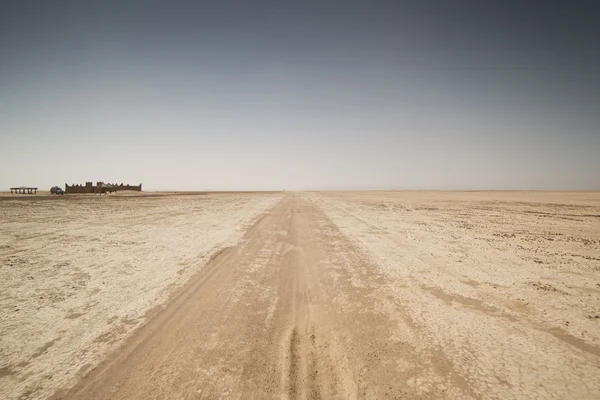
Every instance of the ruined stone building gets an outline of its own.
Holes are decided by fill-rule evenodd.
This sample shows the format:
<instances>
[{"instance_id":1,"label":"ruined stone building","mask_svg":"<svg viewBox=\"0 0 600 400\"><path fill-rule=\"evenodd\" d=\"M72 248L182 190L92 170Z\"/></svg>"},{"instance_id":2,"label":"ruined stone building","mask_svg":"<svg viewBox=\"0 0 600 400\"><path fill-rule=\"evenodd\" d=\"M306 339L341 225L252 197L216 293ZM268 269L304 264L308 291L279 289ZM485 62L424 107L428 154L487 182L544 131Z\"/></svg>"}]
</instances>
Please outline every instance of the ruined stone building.
<instances>
[{"instance_id":1,"label":"ruined stone building","mask_svg":"<svg viewBox=\"0 0 600 400\"><path fill-rule=\"evenodd\" d=\"M105 184L102 182L98 182L94 186L91 181L86 183L85 185L75 184L71 185L65 184L65 193L69 194L80 193L103 193L102 188ZM122 183L118 185L116 184L108 184L111 186L117 191L128 190L138 191L142 192L142 185L141 183L137 186L128 185L130 184L125 185Z\"/></svg>"}]
</instances>

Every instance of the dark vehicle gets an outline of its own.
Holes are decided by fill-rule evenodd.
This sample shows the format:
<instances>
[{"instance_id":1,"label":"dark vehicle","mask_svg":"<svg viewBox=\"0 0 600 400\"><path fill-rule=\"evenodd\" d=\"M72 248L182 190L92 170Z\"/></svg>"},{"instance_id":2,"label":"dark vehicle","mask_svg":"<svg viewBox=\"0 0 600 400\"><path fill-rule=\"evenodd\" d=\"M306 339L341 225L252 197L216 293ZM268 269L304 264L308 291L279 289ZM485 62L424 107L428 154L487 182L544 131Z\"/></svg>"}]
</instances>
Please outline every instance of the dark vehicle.
<instances>
[{"instance_id":1,"label":"dark vehicle","mask_svg":"<svg viewBox=\"0 0 600 400\"><path fill-rule=\"evenodd\" d=\"M61 188L57 186L55 186L51 188L50 193L53 194L60 195L64 195L64 190Z\"/></svg>"}]
</instances>

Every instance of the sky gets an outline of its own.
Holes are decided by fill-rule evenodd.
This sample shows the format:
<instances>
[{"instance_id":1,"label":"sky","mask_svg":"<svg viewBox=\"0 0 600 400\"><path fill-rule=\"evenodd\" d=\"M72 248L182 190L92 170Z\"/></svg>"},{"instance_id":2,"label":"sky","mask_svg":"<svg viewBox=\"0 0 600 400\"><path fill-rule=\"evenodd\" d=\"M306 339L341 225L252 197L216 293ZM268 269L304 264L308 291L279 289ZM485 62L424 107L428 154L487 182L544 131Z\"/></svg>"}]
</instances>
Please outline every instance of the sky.
<instances>
[{"instance_id":1,"label":"sky","mask_svg":"<svg viewBox=\"0 0 600 400\"><path fill-rule=\"evenodd\" d=\"M36 186L40 188L90 181L143 184L145 190L285 190L337 189L498 190L600 190L600 7L593 1L469 1L451 0L427 1L152 1L0 1L0 191L13 186Z\"/></svg>"}]
</instances>

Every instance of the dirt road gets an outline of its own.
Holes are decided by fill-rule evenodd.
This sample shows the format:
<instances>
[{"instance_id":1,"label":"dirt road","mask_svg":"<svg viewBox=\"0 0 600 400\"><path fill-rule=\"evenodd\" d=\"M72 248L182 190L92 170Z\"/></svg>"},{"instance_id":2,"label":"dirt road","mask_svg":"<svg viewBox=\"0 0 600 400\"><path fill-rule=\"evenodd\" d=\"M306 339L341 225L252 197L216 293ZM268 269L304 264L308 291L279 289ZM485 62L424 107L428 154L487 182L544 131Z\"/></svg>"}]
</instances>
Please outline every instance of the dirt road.
<instances>
[{"instance_id":1,"label":"dirt road","mask_svg":"<svg viewBox=\"0 0 600 400\"><path fill-rule=\"evenodd\" d=\"M242 242L221 252L172 299L166 307L128 339L124 346L87 375L73 388L56 394L58 398L80 399L245 398L457 398L600 398L600 330L595 312L599 311L600 277L597 260L582 261L587 268L558 275L558 289L570 294L552 300L535 285L516 285L510 269L521 270L525 262L490 245L481 259L478 254L483 249L472 247L479 237L442 231L446 225L430 221L439 235L421 235L414 228L421 225L386 225L386 220L364 219L365 206L377 205L369 200L317 194L288 194L244 235ZM586 219L588 239L587 255L599 248L597 219ZM451 259L446 245L462 245L462 261ZM521 273L543 278L542 265L532 262L533 269ZM564 314L571 315L568 327L563 322ZM391 199L384 208L393 210Z\"/></svg>"}]
</instances>

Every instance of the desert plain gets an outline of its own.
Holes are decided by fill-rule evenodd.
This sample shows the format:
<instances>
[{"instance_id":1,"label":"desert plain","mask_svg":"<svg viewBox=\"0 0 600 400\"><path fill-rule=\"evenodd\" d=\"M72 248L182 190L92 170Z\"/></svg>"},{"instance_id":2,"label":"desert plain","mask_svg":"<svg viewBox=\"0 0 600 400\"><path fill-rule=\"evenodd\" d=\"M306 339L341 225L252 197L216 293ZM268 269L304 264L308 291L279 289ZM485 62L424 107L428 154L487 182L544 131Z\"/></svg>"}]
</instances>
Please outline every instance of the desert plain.
<instances>
[{"instance_id":1,"label":"desert plain","mask_svg":"<svg viewBox=\"0 0 600 400\"><path fill-rule=\"evenodd\" d=\"M600 192L407 192L370 192L180 193L128 195L0 196L0 399L201 399L228 398L381 399L596 399L600 398Z\"/></svg>"}]
</instances>

